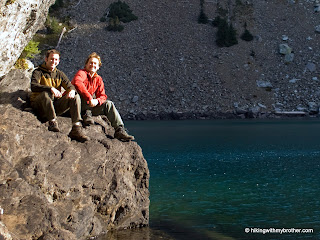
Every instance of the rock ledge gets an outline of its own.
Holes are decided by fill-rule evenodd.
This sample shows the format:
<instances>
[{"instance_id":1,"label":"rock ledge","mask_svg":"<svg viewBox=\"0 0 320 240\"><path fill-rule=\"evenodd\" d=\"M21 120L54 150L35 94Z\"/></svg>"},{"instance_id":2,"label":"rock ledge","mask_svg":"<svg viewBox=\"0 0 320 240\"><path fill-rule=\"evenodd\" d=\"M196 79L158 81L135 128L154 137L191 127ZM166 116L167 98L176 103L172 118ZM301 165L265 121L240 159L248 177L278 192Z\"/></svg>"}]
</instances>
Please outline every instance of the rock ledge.
<instances>
[{"instance_id":1,"label":"rock ledge","mask_svg":"<svg viewBox=\"0 0 320 240\"><path fill-rule=\"evenodd\" d=\"M148 225L149 217L149 170L141 149L136 142L122 142L112 138L113 130L103 118L95 117L96 124L85 129L86 134L92 139L84 144L69 139L67 135L71 128L71 121L69 117L58 117L61 132L57 133L49 132L45 123L41 123L31 111L26 106L27 90L29 83L28 74L18 70L10 72L1 83L0 93L0 205L4 211L0 228L0 236L10 239L6 234L10 234L13 239L83 239L91 235L96 235L112 229L121 229L139 227ZM8 87L13 80L18 88Z\"/></svg>"}]
</instances>

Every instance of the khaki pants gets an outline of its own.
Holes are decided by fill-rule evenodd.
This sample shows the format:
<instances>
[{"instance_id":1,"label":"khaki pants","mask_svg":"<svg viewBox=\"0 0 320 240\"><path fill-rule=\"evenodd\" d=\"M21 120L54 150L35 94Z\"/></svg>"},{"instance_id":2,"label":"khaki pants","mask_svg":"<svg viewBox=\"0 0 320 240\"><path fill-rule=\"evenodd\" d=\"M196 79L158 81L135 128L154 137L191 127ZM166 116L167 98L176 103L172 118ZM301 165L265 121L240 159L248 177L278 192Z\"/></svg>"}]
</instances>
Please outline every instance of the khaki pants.
<instances>
[{"instance_id":1,"label":"khaki pants","mask_svg":"<svg viewBox=\"0 0 320 240\"><path fill-rule=\"evenodd\" d=\"M60 98L54 98L53 94L45 91L44 91L40 94L39 94L31 104L32 107L37 113L41 118L45 118L46 120L50 120L55 119L57 115L61 115L69 110L70 110L71 119L73 124L82 120L81 115L81 100L79 95L77 94L76 93L75 98L71 99L72 98L67 98L67 95L64 96Z\"/></svg>"},{"instance_id":2,"label":"khaki pants","mask_svg":"<svg viewBox=\"0 0 320 240\"><path fill-rule=\"evenodd\" d=\"M108 100L101 105L98 105L94 107L90 107L81 97L81 106L82 112L85 112L87 110L91 110L92 114L92 115L96 116L101 115L105 115L108 119L110 121L111 125L114 129L116 129L120 126L124 126L124 124L118 111L115 106L113 102Z\"/></svg>"}]
</instances>

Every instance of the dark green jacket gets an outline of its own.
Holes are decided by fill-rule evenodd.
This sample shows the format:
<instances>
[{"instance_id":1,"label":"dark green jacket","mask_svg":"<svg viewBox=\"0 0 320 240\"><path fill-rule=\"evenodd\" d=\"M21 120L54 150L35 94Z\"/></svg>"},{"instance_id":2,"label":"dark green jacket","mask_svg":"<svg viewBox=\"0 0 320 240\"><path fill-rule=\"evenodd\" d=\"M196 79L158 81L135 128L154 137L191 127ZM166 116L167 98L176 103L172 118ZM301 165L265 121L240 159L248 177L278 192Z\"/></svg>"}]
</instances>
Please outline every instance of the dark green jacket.
<instances>
[{"instance_id":1,"label":"dark green jacket","mask_svg":"<svg viewBox=\"0 0 320 240\"><path fill-rule=\"evenodd\" d=\"M66 75L61 71L57 69L53 70L55 71L50 71L46 68L45 64L42 64L33 71L31 79L31 87L32 93L30 97L30 101L32 102L40 93L44 91L51 92L51 87L53 87L59 90L60 91L62 91L62 87L67 92L71 90L75 90L75 88L71 83Z\"/></svg>"}]
</instances>

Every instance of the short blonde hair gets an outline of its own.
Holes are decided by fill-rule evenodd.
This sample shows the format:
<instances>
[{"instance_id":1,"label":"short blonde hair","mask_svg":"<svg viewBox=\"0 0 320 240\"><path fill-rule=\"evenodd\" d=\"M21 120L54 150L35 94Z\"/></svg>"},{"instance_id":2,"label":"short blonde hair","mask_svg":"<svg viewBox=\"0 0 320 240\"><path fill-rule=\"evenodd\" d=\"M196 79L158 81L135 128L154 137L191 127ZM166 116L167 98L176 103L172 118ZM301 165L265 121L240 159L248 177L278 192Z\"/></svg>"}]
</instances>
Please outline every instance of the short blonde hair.
<instances>
[{"instance_id":1,"label":"short blonde hair","mask_svg":"<svg viewBox=\"0 0 320 240\"><path fill-rule=\"evenodd\" d=\"M90 54L87 59L85 63L85 65L88 63L91 58L97 58L99 62L99 66L100 68L102 64L100 56L95 52L94 52Z\"/></svg>"}]
</instances>

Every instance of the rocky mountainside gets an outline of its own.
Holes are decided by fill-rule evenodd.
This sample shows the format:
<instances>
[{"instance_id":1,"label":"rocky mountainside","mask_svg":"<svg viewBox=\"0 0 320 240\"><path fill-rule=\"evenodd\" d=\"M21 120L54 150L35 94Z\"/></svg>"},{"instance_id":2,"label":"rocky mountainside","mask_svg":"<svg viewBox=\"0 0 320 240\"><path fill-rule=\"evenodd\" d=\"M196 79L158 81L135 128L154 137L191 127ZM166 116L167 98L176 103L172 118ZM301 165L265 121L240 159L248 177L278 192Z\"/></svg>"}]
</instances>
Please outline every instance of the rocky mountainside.
<instances>
[{"instance_id":1,"label":"rocky mountainside","mask_svg":"<svg viewBox=\"0 0 320 240\"><path fill-rule=\"evenodd\" d=\"M28 107L27 100L27 93L30 83L30 73L26 73L20 70L12 70L0 83L0 208L4 215L0 214L0 238L19 240L24 239L41 239L46 240L57 239L87 239L85 237L98 235L111 229L115 230L119 229L139 227L148 225L149 219L149 170L141 149L136 142L122 142L113 138L114 130L104 118L95 117L96 124L86 128L85 133L92 139L83 144L69 139L67 135L71 128L71 122L70 117L58 117L59 125L62 131L58 133L47 131L47 124L40 122Z\"/></svg>"},{"instance_id":2,"label":"rocky mountainside","mask_svg":"<svg viewBox=\"0 0 320 240\"><path fill-rule=\"evenodd\" d=\"M319 16L317 1L307 0L226 0L204 1L204 11L211 20L223 12L236 29L239 43L231 47L220 48L215 43L217 29L210 24L199 24L197 20L200 10L199 1L183 0L146 1L125 0L139 20L123 24L124 28L123 32L111 32L106 30L108 23L99 21L106 14L108 6L114 0L95 0L89 1L69 0L65 7L58 14L61 18L68 17L75 28L65 34L59 47L62 53L62 60L60 67L71 79L76 71L84 66L85 59L93 50L102 56L103 64L98 73L105 79L107 94L116 104L123 116L130 119L202 118L239 117L274 117L276 113L298 111L313 115L318 113L320 92L318 88L319 82L318 71L319 53ZM254 35L254 40L249 42L243 41L239 37L244 31L245 22L248 30ZM281 44L288 44L287 55L281 54L279 48Z\"/></svg>"}]
</instances>

